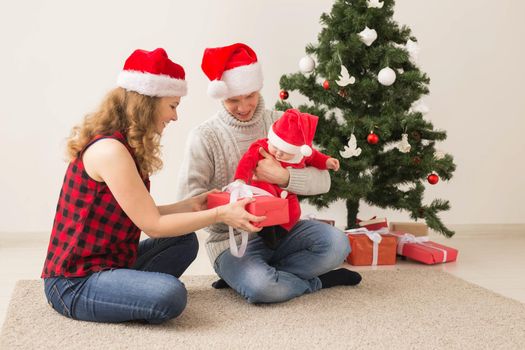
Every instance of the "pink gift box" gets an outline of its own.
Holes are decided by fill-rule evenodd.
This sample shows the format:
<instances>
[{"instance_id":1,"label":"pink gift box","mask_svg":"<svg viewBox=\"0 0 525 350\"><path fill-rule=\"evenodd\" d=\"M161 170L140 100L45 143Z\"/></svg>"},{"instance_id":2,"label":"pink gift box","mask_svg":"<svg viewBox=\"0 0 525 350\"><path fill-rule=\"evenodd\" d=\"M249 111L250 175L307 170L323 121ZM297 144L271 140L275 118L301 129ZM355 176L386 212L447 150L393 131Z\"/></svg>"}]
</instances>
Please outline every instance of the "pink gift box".
<instances>
[{"instance_id":1,"label":"pink gift box","mask_svg":"<svg viewBox=\"0 0 525 350\"><path fill-rule=\"evenodd\" d=\"M252 214L258 216L266 216L265 220L258 223L254 223L254 226L260 227L263 226L271 226L289 223L289 217L288 200L275 197L265 196L254 196L255 201L247 204L245 209ZM229 204L230 198L230 193L224 192L220 192L208 194L207 201L208 209L227 204Z\"/></svg>"},{"instance_id":2,"label":"pink gift box","mask_svg":"<svg viewBox=\"0 0 525 350\"><path fill-rule=\"evenodd\" d=\"M389 232L397 237L397 253L413 260L427 264L435 264L456 261L458 253L456 249L426 240L426 237L417 237L400 232ZM410 242L415 239L420 240L416 242ZM406 240L407 236L409 236L408 240Z\"/></svg>"}]
</instances>

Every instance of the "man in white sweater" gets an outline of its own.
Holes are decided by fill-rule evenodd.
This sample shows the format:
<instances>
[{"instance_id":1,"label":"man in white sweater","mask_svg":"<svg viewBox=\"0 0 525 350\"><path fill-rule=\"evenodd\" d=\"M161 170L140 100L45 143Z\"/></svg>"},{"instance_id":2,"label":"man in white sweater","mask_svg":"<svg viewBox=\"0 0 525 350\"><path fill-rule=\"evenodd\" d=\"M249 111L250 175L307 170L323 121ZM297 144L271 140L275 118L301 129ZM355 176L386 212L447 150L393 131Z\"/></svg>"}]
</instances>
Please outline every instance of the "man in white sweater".
<instances>
[{"instance_id":1,"label":"man in white sweater","mask_svg":"<svg viewBox=\"0 0 525 350\"><path fill-rule=\"evenodd\" d=\"M234 44L226 47L206 49L203 59L202 68L211 81L208 92L211 96L222 100L222 108L208 120L191 131L187 143L179 175L178 197L182 199L194 196L214 188L221 189L232 181L239 160L251 144L258 139L266 138L271 125L283 112L265 110L263 99L258 92L262 87L262 73L255 52L245 44ZM215 270L222 279L213 284L217 288L231 287L252 303L268 303L285 301L297 296L337 285L356 285L362 280L358 273L344 269L332 270L341 264L349 253L350 247L346 236L339 230L326 224L311 220L300 220L280 242L275 250L269 249L256 233L250 233L245 255L239 259L229 252L228 227L223 224L208 227L209 236L206 242L206 250ZM330 177L328 171L309 167L302 169L284 168L271 156L263 151L266 158L260 161L255 172L257 177L261 180L279 185L286 191L302 195L314 195L327 192L330 187ZM240 231L235 231L237 244L240 240Z\"/></svg>"}]
</instances>

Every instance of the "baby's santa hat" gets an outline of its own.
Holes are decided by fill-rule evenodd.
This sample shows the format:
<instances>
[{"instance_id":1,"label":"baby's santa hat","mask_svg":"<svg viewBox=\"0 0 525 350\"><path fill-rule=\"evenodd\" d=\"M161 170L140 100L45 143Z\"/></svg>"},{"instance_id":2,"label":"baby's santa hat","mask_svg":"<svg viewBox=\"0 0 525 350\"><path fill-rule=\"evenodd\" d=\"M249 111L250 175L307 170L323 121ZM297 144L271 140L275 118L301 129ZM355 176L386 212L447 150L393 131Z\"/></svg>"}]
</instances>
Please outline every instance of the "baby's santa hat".
<instances>
[{"instance_id":1,"label":"baby's santa hat","mask_svg":"<svg viewBox=\"0 0 525 350\"><path fill-rule=\"evenodd\" d=\"M201 67L203 71L210 80L208 88L208 95L214 98L223 100L235 96L243 95L258 91L262 88L263 82L263 77L261 67L256 54L250 47L242 43L237 43L232 45L223 47L205 49L202 61Z\"/></svg>"},{"instance_id":2,"label":"baby's santa hat","mask_svg":"<svg viewBox=\"0 0 525 350\"><path fill-rule=\"evenodd\" d=\"M318 121L318 117L313 115L301 112L295 109L288 109L279 119L274 122L269 131L268 136L268 141L277 148L287 153L298 155L299 160L304 156L310 156L312 153L312 144Z\"/></svg>"},{"instance_id":3,"label":"baby's santa hat","mask_svg":"<svg viewBox=\"0 0 525 350\"><path fill-rule=\"evenodd\" d=\"M118 77L117 85L127 90L132 91L148 96L160 97L177 96L185 96L187 92L187 85L185 79L185 72L182 66L170 60L165 50L160 47L152 51L140 50L136 50L128 57L123 68Z\"/></svg>"}]
</instances>

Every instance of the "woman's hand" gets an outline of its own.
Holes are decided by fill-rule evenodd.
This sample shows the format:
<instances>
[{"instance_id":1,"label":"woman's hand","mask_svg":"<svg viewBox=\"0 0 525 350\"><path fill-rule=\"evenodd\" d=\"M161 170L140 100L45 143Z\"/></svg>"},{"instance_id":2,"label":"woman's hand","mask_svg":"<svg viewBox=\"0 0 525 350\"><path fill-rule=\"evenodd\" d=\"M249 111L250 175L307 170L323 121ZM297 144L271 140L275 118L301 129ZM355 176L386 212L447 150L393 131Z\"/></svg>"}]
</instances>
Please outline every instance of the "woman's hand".
<instances>
[{"instance_id":1,"label":"woman's hand","mask_svg":"<svg viewBox=\"0 0 525 350\"><path fill-rule=\"evenodd\" d=\"M272 155L267 152L261 147L258 152L265 158L258 161L257 166L255 170L253 179L266 182L277 185L284 188L288 186L289 180L290 175L287 169L283 168L280 162L275 159Z\"/></svg>"},{"instance_id":2,"label":"woman's hand","mask_svg":"<svg viewBox=\"0 0 525 350\"><path fill-rule=\"evenodd\" d=\"M260 231L263 227L257 227L252 224L252 222L256 223L265 220L267 216L256 216L251 214L245 210L245 206L256 199L253 198L245 198L233 203L217 207L217 221L222 222L228 225L241 230L252 232L256 232Z\"/></svg>"},{"instance_id":3,"label":"woman's hand","mask_svg":"<svg viewBox=\"0 0 525 350\"><path fill-rule=\"evenodd\" d=\"M221 192L217 189L212 189L212 190L205 192L201 194L188 199L188 203L187 204L189 208L190 211L199 211L207 209L207 196L209 195L207 194Z\"/></svg>"}]
</instances>

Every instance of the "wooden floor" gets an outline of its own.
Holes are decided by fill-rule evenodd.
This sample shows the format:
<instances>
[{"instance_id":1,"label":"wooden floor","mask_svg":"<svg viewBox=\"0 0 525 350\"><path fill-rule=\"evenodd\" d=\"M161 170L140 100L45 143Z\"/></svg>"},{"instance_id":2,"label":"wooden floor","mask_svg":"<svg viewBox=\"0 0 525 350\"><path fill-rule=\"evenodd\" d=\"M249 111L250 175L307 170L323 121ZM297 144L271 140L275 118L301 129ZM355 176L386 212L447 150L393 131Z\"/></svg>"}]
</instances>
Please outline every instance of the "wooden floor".
<instances>
[{"instance_id":1,"label":"wooden floor","mask_svg":"<svg viewBox=\"0 0 525 350\"><path fill-rule=\"evenodd\" d=\"M431 235L431 239L437 242L446 244L459 249L458 262L430 266L406 261L399 261L397 265L384 267L373 267L379 269L440 269L500 294L520 301L525 303L525 225L451 225L452 229L456 230L456 236L450 240L437 235ZM48 242L48 235L41 233L0 233L0 324L3 323L13 288L16 281L22 279L38 279L40 274ZM189 268L185 274L198 275L205 275L214 273L204 249L201 249L195 262ZM350 269L359 270L374 269L371 267L355 267L345 264ZM198 236L203 248L205 233L199 232Z\"/></svg>"}]
</instances>

